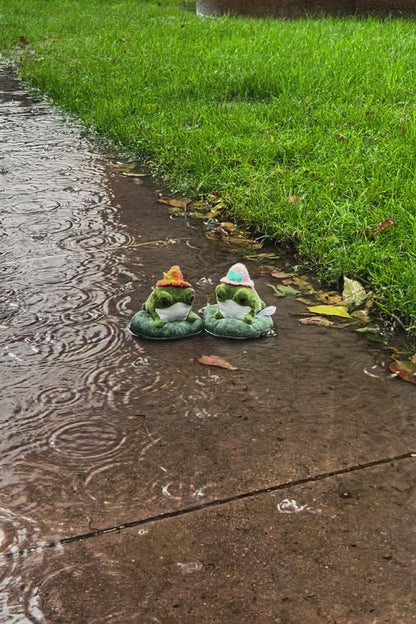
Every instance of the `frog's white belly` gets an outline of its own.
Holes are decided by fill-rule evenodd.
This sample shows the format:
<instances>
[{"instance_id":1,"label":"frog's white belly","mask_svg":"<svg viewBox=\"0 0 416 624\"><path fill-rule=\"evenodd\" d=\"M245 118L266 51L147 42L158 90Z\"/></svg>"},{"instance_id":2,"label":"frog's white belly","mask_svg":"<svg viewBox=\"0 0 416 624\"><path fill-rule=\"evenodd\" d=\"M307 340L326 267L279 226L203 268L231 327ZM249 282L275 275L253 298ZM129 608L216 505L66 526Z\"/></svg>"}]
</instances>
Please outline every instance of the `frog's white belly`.
<instances>
[{"instance_id":1,"label":"frog's white belly","mask_svg":"<svg viewBox=\"0 0 416 624\"><path fill-rule=\"evenodd\" d=\"M227 300L218 304L219 310L224 318L233 318L241 320L244 320L245 316L251 311L251 306L242 306L232 300Z\"/></svg>"},{"instance_id":2,"label":"frog's white belly","mask_svg":"<svg viewBox=\"0 0 416 624\"><path fill-rule=\"evenodd\" d=\"M161 309L157 308L155 310L159 317L165 322L185 321L192 307L182 302L177 302L169 307Z\"/></svg>"}]
</instances>

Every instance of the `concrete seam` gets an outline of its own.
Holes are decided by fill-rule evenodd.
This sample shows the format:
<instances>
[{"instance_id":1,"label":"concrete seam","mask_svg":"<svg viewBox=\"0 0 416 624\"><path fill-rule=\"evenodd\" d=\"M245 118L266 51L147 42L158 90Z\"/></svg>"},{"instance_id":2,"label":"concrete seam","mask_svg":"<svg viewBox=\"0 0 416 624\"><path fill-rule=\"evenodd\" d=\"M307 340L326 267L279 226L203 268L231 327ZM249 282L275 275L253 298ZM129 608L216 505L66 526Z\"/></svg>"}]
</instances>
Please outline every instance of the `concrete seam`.
<instances>
[{"instance_id":1,"label":"concrete seam","mask_svg":"<svg viewBox=\"0 0 416 624\"><path fill-rule=\"evenodd\" d=\"M377 460L311 476L276 485L249 491L224 498L209 501L195 505L159 514L139 520L127 522L113 527L94 530L89 532L58 540L30 548L11 553L1 555L5 558L16 558L20 556L25 556L33 552L78 542L115 532L120 532L127 529L186 515L207 509L220 506L266 494L275 492L297 486L316 482L334 477L368 469L374 467L416 457L416 452L410 452L392 457Z\"/></svg>"}]
</instances>

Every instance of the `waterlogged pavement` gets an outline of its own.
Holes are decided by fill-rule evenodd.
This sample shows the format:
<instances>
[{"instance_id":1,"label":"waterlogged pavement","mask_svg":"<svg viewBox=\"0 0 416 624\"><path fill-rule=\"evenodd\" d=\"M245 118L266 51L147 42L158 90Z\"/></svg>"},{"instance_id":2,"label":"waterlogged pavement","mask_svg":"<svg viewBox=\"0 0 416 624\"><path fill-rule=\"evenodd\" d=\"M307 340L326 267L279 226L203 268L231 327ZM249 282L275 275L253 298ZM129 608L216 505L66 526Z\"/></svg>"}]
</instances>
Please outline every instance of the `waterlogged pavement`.
<instances>
[{"instance_id":1,"label":"waterlogged pavement","mask_svg":"<svg viewBox=\"0 0 416 624\"><path fill-rule=\"evenodd\" d=\"M291 295L274 300L269 277L256 271L257 264L228 251L222 243L208 240L195 222L170 217L168 207L138 178L125 176L81 135L80 129L44 104L30 99L9 68L0 69L1 330L0 473L0 621L9 624L103 624L320 623L395 624L416 622L415 387L389 375L385 350L368 342L353 329L301 325L306 305ZM234 262L245 260L261 296L270 304L277 303L276 336L254 341L229 341L203 335L177 342L153 342L134 339L125 328L164 271L178 263L196 290L195 310L214 300L214 286ZM198 357L215 354L234 365L235 371L199 364Z\"/></svg>"}]
</instances>

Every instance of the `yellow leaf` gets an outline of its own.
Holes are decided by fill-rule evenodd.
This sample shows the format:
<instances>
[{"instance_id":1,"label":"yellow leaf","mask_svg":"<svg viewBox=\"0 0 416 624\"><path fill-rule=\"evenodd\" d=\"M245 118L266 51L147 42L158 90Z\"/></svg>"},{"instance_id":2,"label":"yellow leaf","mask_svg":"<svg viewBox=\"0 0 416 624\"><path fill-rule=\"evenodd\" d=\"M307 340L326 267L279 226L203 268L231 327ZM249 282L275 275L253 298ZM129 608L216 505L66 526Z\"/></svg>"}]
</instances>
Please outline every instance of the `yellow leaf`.
<instances>
[{"instance_id":1,"label":"yellow leaf","mask_svg":"<svg viewBox=\"0 0 416 624\"><path fill-rule=\"evenodd\" d=\"M331 316L338 316L346 318L351 318L350 314L347 312L346 308L339 306L323 305L314 306L308 307L308 310L313 313Z\"/></svg>"}]
</instances>

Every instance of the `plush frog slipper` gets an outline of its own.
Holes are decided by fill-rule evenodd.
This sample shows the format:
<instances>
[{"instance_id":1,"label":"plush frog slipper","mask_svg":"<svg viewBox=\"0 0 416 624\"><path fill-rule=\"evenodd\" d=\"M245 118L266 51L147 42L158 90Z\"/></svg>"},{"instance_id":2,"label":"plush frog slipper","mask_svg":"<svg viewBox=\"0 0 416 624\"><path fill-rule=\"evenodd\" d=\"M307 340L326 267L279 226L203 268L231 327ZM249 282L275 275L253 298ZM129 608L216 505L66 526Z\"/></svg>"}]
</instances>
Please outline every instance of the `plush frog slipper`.
<instances>
[{"instance_id":1,"label":"plush frog slipper","mask_svg":"<svg viewBox=\"0 0 416 624\"><path fill-rule=\"evenodd\" d=\"M267 307L255 290L254 285L244 264L238 263L230 268L226 276L221 279L215 290L217 304L205 307L204 312L205 331L215 336L242 339L272 335L274 326L271 316L277 309L273 306Z\"/></svg>"},{"instance_id":2,"label":"plush frog slipper","mask_svg":"<svg viewBox=\"0 0 416 624\"><path fill-rule=\"evenodd\" d=\"M175 339L194 335L200 333L203 328L203 321L191 309L194 298L194 291L190 284L184 281L182 273L179 266L172 266L168 272L163 274L163 279L158 281L154 289L142 307L141 311L137 312L130 321L129 329L133 334L144 338L157 339Z\"/></svg>"}]
</instances>

